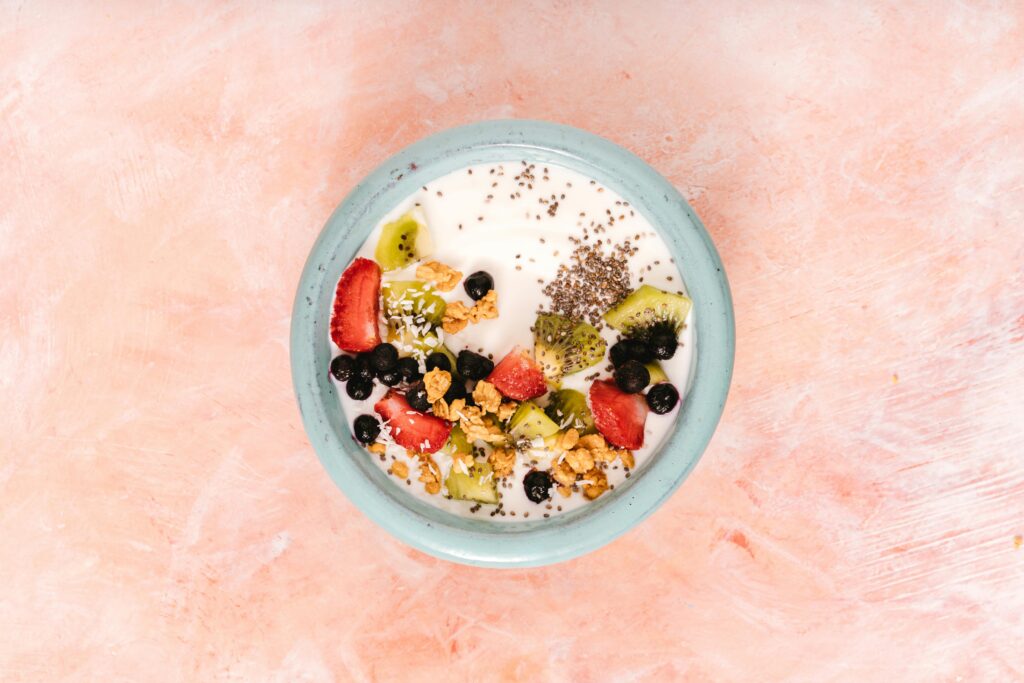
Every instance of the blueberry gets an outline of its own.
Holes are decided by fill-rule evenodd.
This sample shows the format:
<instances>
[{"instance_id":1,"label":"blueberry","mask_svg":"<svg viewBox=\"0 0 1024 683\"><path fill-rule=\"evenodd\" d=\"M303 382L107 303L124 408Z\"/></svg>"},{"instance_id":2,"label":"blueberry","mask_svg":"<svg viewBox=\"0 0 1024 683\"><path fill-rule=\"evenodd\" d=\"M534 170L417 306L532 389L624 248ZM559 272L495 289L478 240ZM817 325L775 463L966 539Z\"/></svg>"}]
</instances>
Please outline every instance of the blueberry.
<instances>
[{"instance_id":1,"label":"blueberry","mask_svg":"<svg viewBox=\"0 0 1024 683\"><path fill-rule=\"evenodd\" d=\"M653 359L653 354L648 346L638 339L634 339L624 338L615 343L609 351L609 356L613 366L617 367L630 360L634 360L640 362L641 364L649 362Z\"/></svg>"},{"instance_id":2,"label":"blueberry","mask_svg":"<svg viewBox=\"0 0 1024 683\"><path fill-rule=\"evenodd\" d=\"M330 367L331 374L340 382L345 382L352 376L355 364L354 358L347 355L339 355L332 360Z\"/></svg>"},{"instance_id":3,"label":"blueberry","mask_svg":"<svg viewBox=\"0 0 1024 683\"><path fill-rule=\"evenodd\" d=\"M650 374L646 367L638 361L634 360L628 360L614 370L614 379L619 389L627 393L637 393L641 391L646 387L650 380Z\"/></svg>"},{"instance_id":4,"label":"blueberry","mask_svg":"<svg viewBox=\"0 0 1024 683\"><path fill-rule=\"evenodd\" d=\"M642 340L633 338L629 338L625 340L630 359L638 361L642 364L650 362L654 359L653 353L649 346Z\"/></svg>"},{"instance_id":5,"label":"blueberry","mask_svg":"<svg viewBox=\"0 0 1024 683\"><path fill-rule=\"evenodd\" d=\"M370 364L374 371L378 376L382 373L393 371L398 361L398 353L396 348L390 343L380 343L370 353Z\"/></svg>"},{"instance_id":6,"label":"blueberry","mask_svg":"<svg viewBox=\"0 0 1024 683\"><path fill-rule=\"evenodd\" d=\"M374 373L370 363L369 354L364 352L357 355L353 363L353 371L351 377L360 377L371 381L374 377Z\"/></svg>"},{"instance_id":7,"label":"blueberry","mask_svg":"<svg viewBox=\"0 0 1024 683\"><path fill-rule=\"evenodd\" d=\"M354 422L354 434L357 440L362 444L367 445L375 441L381 430L379 421L375 416L368 414L363 414L356 418Z\"/></svg>"},{"instance_id":8,"label":"blueberry","mask_svg":"<svg viewBox=\"0 0 1024 683\"><path fill-rule=\"evenodd\" d=\"M369 397L373 389L373 380L358 376L353 376L348 382L346 386L347 393L353 400L364 400Z\"/></svg>"},{"instance_id":9,"label":"blueberry","mask_svg":"<svg viewBox=\"0 0 1024 683\"><path fill-rule=\"evenodd\" d=\"M398 369L396 369L379 374L378 378L381 383L389 387L392 387L396 386L402 382L402 376Z\"/></svg>"},{"instance_id":10,"label":"blueberry","mask_svg":"<svg viewBox=\"0 0 1024 683\"><path fill-rule=\"evenodd\" d=\"M648 345L654 358L661 360L666 360L673 357L677 348L677 342L676 335L670 331L658 331L653 334L650 339Z\"/></svg>"},{"instance_id":11,"label":"blueberry","mask_svg":"<svg viewBox=\"0 0 1024 683\"><path fill-rule=\"evenodd\" d=\"M670 412L677 404L679 400L679 394L676 388L670 383L664 382L656 385L647 392L646 399L648 405L653 412L660 415Z\"/></svg>"},{"instance_id":12,"label":"blueberry","mask_svg":"<svg viewBox=\"0 0 1024 683\"><path fill-rule=\"evenodd\" d=\"M464 350L459 352L456 363L458 373L467 379L474 380L479 380L488 376L494 368L494 363L486 357L468 350Z\"/></svg>"},{"instance_id":13,"label":"blueberry","mask_svg":"<svg viewBox=\"0 0 1024 683\"><path fill-rule=\"evenodd\" d=\"M453 380L451 385L443 397L446 403L450 404L457 399L467 399L467 392L463 381Z\"/></svg>"},{"instance_id":14,"label":"blueberry","mask_svg":"<svg viewBox=\"0 0 1024 683\"><path fill-rule=\"evenodd\" d=\"M419 370L419 363L415 358L409 357L399 359L397 366L398 371L405 382L410 383L415 382L423 377Z\"/></svg>"},{"instance_id":15,"label":"blueberry","mask_svg":"<svg viewBox=\"0 0 1024 683\"><path fill-rule=\"evenodd\" d=\"M484 271L477 271L467 277L464 282L464 288L469 297L474 300L478 300L484 297L488 292L494 288L494 282L492 276Z\"/></svg>"},{"instance_id":16,"label":"blueberry","mask_svg":"<svg viewBox=\"0 0 1024 683\"><path fill-rule=\"evenodd\" d=\"M420 412L426 412L432 407L427 399L427 393L423 382L419 381L411 385L406 395L406 399L411 408Z\"/></svg>"},{"instance_id":17,"label":"blueberry","mask_svg":"<svg viewBox=\"0 0 1024 683\"><path fill-rule=\"evenodd\" d=\"M426 359L426 367L428 372L433 369L438 368L444 371L450 372L452 368L450 360L447 355L441 352L432 352Z\"/></svg>"},{"instance_id":18,"label":"blueberry","mask_svg":"<svg viewBox=\"0 0 1024 683\"><path fill-rule=\"evenodd\" d=\"M552 485L551 477L547 471L537 470L531 470L525 477L523 481L525 491L528 498L535 503L540 503L550 498L550 492Z\"/></svg>"}]
</instances>

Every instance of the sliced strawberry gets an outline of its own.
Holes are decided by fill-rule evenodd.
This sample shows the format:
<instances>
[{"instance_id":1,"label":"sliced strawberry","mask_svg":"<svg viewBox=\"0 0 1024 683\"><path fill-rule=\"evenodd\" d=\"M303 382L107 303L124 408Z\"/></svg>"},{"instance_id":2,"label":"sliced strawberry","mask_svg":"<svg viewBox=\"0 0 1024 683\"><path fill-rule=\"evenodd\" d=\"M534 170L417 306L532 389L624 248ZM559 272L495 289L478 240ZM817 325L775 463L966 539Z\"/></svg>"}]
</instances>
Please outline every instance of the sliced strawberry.
<instances>
[{"instance_id":1,"label":"sliced strawberry","mask_svg":"<svg viewBox=\"0 0 1024 683\"><path fill-rule=\"evenodd\" d=\"M541 366L535 362L529 353L519 347L514 347L494 369L486 379L503 395L508 398L519 401L525 400L543 395L548 390Z\"/></svg>"},{"instance_id":2,"label":"sliced strawberry","mask_svg":"<svg viewBox=\"0 0 1024 683\"><path fill-rule=\"evenodd\" d=\"M403 395L391 389L385 396L374 405L374 409L387 423L387 427L393 440L399 445L414 453L432 453L440 449L447 443L451 430L451 425L443 419L414 410Z\"/></svg>"},{"instance_id":3,"label":"sliced strawberry","mask_svg":"<svg viewBox=\"0 0 1024 683\"><path fill-rule=\"evenodd\" d=\"M589 394L591 410L596 428L604 436L608 443L621 448L636 449L643 446L645 421L648 413L648 407L643 396L639 394L629 394L622 391L610 380L602 380L593 382Z\"/></svg>"},{"instance_id":4,"label":"sliced strawberry","mask_svg":"<svg viewBox=\"0 0 1024 683\"><path fill-rule=\"evenodd\" d=\"M337 286L330 328L331 339L342 351L356 352L369 351L381 342L378 325L380 298L381 269L374 261L358 257L343 273Z\"/></svg>"}]
</instances>

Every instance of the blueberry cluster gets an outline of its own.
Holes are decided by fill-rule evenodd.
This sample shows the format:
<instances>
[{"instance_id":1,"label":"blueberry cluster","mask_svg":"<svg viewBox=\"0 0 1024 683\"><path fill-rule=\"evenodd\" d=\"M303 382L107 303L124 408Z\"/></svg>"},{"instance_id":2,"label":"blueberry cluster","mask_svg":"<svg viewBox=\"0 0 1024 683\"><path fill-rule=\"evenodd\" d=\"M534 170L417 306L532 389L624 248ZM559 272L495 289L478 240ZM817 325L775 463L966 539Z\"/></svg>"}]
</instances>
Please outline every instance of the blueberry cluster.
<instances>
[{"instance_id":1,"label":"blueberry cluster","mask_svg":"<svg viewBox=\"0 0 1024 683\"><path fill-rule=\"evenodd\" d=\"M660 372L655 361L668 359L674 356L677 346L676 337L670 331L656 331L643 338L622 338L609 349L609 356L614 369L613 377L618 388L627 393L640 393L651 383L651 364ZM667 381L658 381L647 393L645 397L649 407L655 414L666 414L676 406L679 400L678 390Z\"/></svg>"},{"instance_id":2,"label":"blueberry cluster","mask_svg":"<svg viewBox=\"0 0 1024 683\"><path fill-rule=\"evenodd\" d=\"M412 358L399 358L396 348L388 343L381 343L370 351L357 354L356 356L340 355L333 359L329 371L338 381L346 384L346 392L353 400L365 400L372 392L375 379L386 386L393 387L403 383L411 383L421 379L418 362Z\"/></svg>"}]
</instances>

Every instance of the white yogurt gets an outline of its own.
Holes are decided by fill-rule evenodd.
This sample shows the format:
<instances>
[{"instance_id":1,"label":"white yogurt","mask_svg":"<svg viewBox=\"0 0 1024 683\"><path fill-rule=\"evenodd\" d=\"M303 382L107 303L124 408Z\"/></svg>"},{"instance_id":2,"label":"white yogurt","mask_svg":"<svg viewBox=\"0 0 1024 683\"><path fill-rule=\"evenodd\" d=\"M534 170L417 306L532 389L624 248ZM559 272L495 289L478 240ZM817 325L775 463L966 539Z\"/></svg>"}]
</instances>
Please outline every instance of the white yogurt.
<instances>
[{"instance_id":1,"label":"white yogurt","mask_svg":"<svg viewBox=\"0 0 1024 683\"><path fill-rule=\"evenodd\" d=\"M442 262L468 275L481 269L493 275L500 317L470 325L457 335L444 335L444 342L455 355L463 348L492 355L496 363L516 345L532 350L533 340L531 329L539 308L550 310L542 288L555 277L559 265L567 262L575 247L569 237L581 238L583 229L601 224L606 226L604 233L589 238L614 243L629 239L638 250L630 259L631 287L647 284L671 292L685 293L681 278L666 245L647 220L615 192L570 169L549 164L535 164L532 189L513 179L524 167L519 160L460 169L438 179L409 196L383 218L356 255L372 259L383 224L396 219L418 204L424 214L435 245L429 259ZM383 458L367 453L386 472L397 459L409 464L408 482L389 475L390 482L428 503L459 515L511 522L554 516L590 503L579 491L565 499L553 488L551 500L536 505L526 497L521 480L535 466L546 470L552 454L542 449L519 455L513 474L499 484L502 512L493 515L496 506L449 499L442 494L429 495L418 480L418 460L394 444ZM694 348L691 317L679 337L680 346L673 358L660 362L669 379L684 396ZM657 451L678 415L679 405L666 415L648 414L643 447L634 452L636 473ZM373 405L389 389L378 382L370 398L354 402L339 382L337 389L349 426L360 414L373 413ZM587 393L594 373L610 378L610 362L606 361L563 379L562 386ZM618 460L606 469L611 496L628 475ZM384 281L415 279L415 267L384 273ZM451 457L442 450L432 456L446 477L452 464ZM459 300L472 305L461 284L442 296L448 301ZM553 217L539 200L555 194L559 207ZM609 347L619 338L616 331L606 327L601 331ZM609 211L616 221L609 226ZM331 343L334 355L340 351Z\"/></svg>"}]
</instances>

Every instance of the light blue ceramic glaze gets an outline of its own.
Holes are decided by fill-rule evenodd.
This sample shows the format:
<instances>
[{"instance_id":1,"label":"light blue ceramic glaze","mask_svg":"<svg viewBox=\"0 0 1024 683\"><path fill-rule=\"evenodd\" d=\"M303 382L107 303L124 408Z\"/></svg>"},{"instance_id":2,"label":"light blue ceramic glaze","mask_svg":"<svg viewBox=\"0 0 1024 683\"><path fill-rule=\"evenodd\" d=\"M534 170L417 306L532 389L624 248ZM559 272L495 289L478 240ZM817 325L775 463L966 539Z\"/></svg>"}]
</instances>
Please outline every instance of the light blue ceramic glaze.
<instances>
[{"instance_id":1,"label":"light blue ceramic glaze","mask_svg":"<svg viewBox=\"0 0 1024 683\"><path fill-rule=\"evenodd\" d=\"M350 500L383 528L405 542L435 556L472 565L502 567L546 565L575 557L607 544L652 513L681 484L701 456L722 413L732 373L734 350L734 323L729 287L719 256L698 217L671 184L635 155L600 137L566 126L540 121L510 120L478 123L445 131L409 146L385 162L356 187L330 217L312 249L301 277L292 315L291 356L293 380L305 428L323 466ZM449 172L473 164L524 160L563 165L597 180L621 194L659 230L676 261L694 305L696 351L690 385L674 429L659 453L628 481L581 509L548 519L512 524L458 517L417 500L393 484L350 437L329 372L328 326L335 285L346 265L383 215L417 188Z\"/></svg>"}]
</instances>

